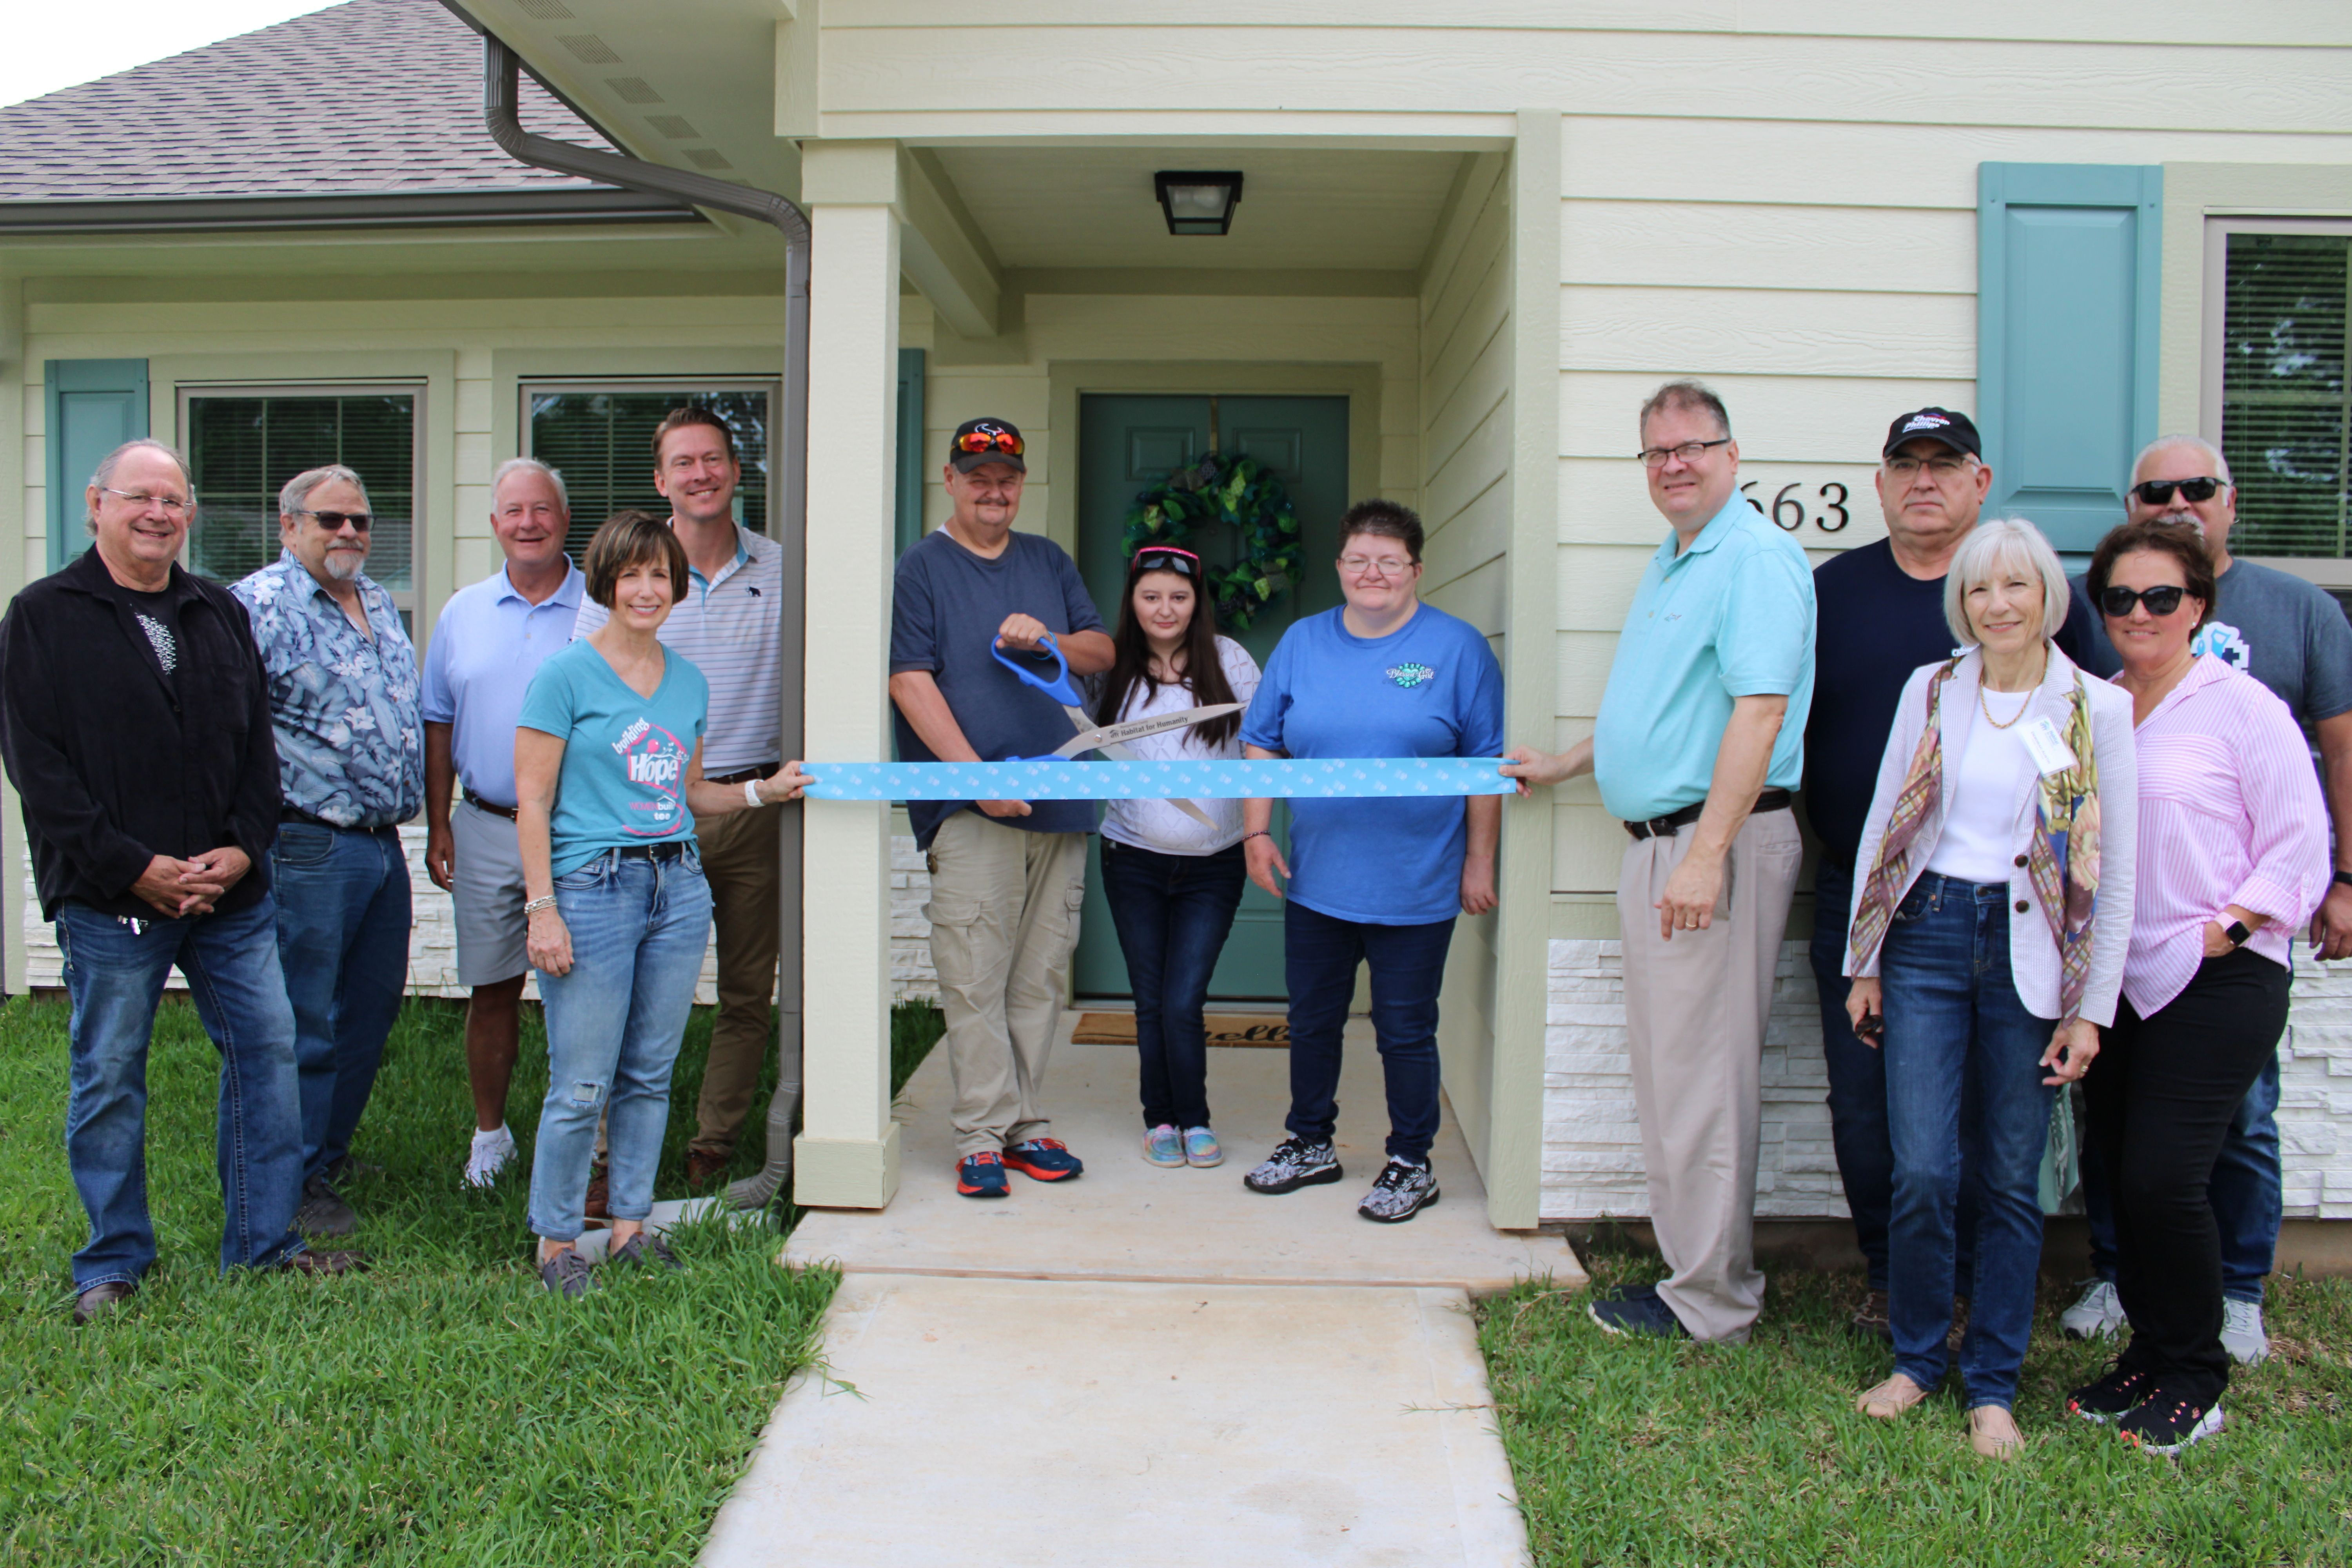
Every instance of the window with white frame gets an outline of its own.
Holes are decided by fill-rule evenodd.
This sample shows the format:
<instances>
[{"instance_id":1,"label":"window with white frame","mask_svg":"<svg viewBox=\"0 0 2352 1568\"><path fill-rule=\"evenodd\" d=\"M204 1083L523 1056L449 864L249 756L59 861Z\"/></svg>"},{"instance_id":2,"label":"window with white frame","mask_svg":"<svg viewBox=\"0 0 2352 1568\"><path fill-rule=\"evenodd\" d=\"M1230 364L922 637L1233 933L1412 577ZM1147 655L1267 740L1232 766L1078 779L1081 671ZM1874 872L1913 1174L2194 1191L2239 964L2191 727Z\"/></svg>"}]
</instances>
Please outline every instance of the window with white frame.
<instances>
[{"instance_id":1,"label":"window with white frame","mask_svg":"<svg viewBox=\"0 0 2352 1568\"><path fill-rule=\"evenodd\" d=\"M181 387L180 425L199 505L188 539L185 564L198 574L226 584L278 558L278 491L289 479L312 468L339 464L359 473L365 483L373 520L367 574L390 592L407 619L416 609L415 555L415 500L420 489L418 417L424 389L415 385L262 385Z\"/></svg>"},{"instance_id":2,"label":"window with white frame","mask_svg":"<svg viewBox=\"0 0 2352 1568\"><path fill-rule=\"evenodd\" d=\"M548 464L562 474L572 513L566 545L576 562L599 526L614 511L636 507L667 516L668 507L654 488L653 433L671 411L688 405L707 407L722 417L733 433L741 472L734 504L736 520L755 532L769 532L772 485L769 437L779 388L772 381L719 378L534 382L522 384L522 453Z\"/></svg>"},{"instance_id":3,"label":"window with white frame","mask_svg":"<svg viewBox=\"0 0 2352 1568\"><path fill-rule=\"evenodd\" d=\"M2208 302L2207 408L2219 410L2219 440L2238 487L2237 519L2230 539L2232 553L2275 557L2352 559L2352 400L2346 379L2347 301L2352 300L2352 221L2235 219L2215 225L2208 260L2220 260L2223 287L2218 311Z\"/></svg>"}]
</instances>

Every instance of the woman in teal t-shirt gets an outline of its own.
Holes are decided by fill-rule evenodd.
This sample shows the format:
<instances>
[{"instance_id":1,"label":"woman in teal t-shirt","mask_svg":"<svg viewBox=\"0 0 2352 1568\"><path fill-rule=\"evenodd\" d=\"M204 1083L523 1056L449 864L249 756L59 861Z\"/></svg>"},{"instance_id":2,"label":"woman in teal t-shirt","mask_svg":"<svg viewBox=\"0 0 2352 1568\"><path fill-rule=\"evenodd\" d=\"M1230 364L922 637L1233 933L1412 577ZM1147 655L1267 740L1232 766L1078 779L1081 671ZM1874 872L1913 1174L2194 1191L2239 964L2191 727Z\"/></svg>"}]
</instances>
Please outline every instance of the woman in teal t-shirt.
<instances>
[{"instance_id":1,"label":"woman in teal t-shirt","mask_svg":"<svg viewBox=\"0 0 2352 1568\"><path fill-rule=\"evenodd\" d=\"M574 1298L593 1288L587 1260L577 1249L600 1112L606 1120L614 1262L677 1266L663 1241L645 1231L668 1111L669 1080L707 948L712 901L696 848L693 820L799 797L803 781L797 762L740 787L703 781L700 743L709 700L707 680L687 658L664 648L655 634L689 587L688 561L670 527L646 512L618 513L597 531L584 556L587 592L611 613L607 624L546 660L530 684L517 729L518 830L527 897L528 955L539 973L551 1069L534 1153L530 1207L543 1284L553 1293Z\"/></svg>"}]
</instances>

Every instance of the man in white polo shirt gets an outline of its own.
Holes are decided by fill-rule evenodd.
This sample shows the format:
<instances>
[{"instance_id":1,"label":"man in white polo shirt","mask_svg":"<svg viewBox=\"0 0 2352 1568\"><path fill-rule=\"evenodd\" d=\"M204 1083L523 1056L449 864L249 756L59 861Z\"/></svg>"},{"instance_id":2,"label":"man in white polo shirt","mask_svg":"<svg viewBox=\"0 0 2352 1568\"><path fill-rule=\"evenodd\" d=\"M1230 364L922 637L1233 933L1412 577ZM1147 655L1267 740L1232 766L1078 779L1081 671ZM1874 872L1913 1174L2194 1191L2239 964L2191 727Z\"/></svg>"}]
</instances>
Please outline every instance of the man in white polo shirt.
<instances>
[{"instance_id":1,"label":"man in white polo shirt","mask_svg":"<svg viewBox=\"0 0 2352 1568\"><path fill-rule=\"evenodd\" d=\"M726 784L768 777L781 763L781 651L784 557L782 546L734 521L733 504L740 472L732 431L718 413L688 405L667 415L655 433L656 487L672 508L671 523L690 563L691 590L658 631L660 641L689 659L707 679L711 694L702 756L706 779ZM688 1185L701 1187L725 1175L772 1037L772 1011L780 936L780 816L773 810L742 811L697 826L702 864L713 898L717 941L719 1003L688 1160ZM581 607L575 636L586 636L609 617L592 599Z\"/></svg>"}]
</instances>

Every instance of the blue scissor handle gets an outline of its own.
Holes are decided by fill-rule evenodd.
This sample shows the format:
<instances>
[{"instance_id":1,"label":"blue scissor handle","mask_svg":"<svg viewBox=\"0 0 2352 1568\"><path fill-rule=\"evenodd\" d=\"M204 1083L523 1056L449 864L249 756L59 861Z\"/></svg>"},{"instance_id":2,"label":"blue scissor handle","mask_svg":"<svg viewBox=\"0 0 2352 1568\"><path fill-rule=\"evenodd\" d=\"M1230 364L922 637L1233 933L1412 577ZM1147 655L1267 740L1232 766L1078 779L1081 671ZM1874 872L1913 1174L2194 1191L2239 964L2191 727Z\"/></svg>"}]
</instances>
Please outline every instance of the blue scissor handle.
<instances>
[{"instance_id":1,"label":"blue scissor handle","mask_svg":"<svg viewBox=\"0 0 2352 1568\"><path fill-rule=\"evenodd\" d=\"M1083 707L1083 697L1071 686L1066 662L1053 634L1048 633L1040 639L1041 645L1054 658L1057 667L1057 677L1048 680L1007 655L992 636L990 645L992 655L997 661L1014 673L1024 683L1043 692L1067 707Z\"/></svg>"}]
</instances>

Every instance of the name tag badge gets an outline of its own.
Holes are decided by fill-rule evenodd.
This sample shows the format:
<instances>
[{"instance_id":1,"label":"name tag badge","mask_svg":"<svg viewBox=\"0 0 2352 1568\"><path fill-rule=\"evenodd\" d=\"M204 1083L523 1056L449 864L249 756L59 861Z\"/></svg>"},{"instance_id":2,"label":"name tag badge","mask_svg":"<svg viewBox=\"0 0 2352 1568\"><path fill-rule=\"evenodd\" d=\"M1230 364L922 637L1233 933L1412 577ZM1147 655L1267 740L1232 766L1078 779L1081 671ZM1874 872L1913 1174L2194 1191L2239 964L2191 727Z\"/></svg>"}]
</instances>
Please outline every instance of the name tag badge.
<instances>
[{"instance_id":1,"label":"name tag badge","mask_svg":"<svg viewBox=\"0 0 2352 1568\"><path fill-rule=\"evenodd\" d=\"M2034 720L2021 730L2021 737L2038 772L2045 777L2074 767L2077 759L2051 720L2043 716Z\"/></svg>"}]
</instances>

